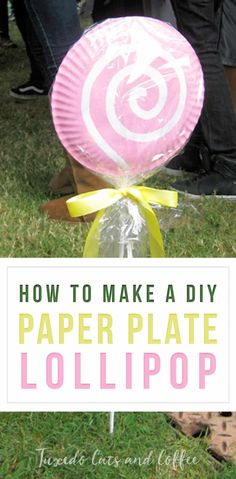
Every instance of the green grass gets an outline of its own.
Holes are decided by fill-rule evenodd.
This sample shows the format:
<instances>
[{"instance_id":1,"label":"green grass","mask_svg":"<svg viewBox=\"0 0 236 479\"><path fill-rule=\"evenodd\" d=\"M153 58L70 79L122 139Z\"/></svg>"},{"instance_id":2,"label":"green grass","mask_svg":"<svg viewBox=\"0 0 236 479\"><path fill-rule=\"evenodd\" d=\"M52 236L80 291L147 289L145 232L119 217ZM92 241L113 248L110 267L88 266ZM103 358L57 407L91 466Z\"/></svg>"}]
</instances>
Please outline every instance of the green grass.
<instances>
[{"instance_id":1,"label":"green grass","mask_svg":"<svg viewBox=\"0 0 236 479\"><path fill-rule=\"evenodd\" d=\"M0 460L2 464L0 468L0 477L7 479L34 479L39 478L64 479L88 479L92 478L113 479L123 478L132 479L199 479L235 479L236 468L229 464L224 466L219 463L206 452L206 445L203 439L196 439L190 440L183 436L169 425L163 414L147 413L116 413L116 427L114 437L108 434L108 416L104 413L22 413L17 415L11 413L0 415ZM37 449L45 448L45 456L55 458L73 457L78 449L87 458L84 464L75 466L69 465L54 467L46 465L39 467L40 456ZM185 450L188 456L197 458L198 464L194 466L184 465L182 470L177 464L176 471L172 465L158 465L157 459L163 449L166 455L174 456L175 451ZM117 467L105 464L93 465L91 460L94 453L98 449L101 457L116 456L120 462ZM146 465L137 465L124 464L127 457L145 459L150 453L153 462Z\"/></svg>"},{"instance_id":2,"label":"green grass","mask_svg":"<svg viewBox=\"0 0 236 479\"><path fill-rule=\"evenodd\" d=\"M64 479L123 479L236 479L236 466L218 463L209 455L204 438L189 440L169 425L164 414L150 413L118 413L116 417L116 428L113 438L108 434L108 416L102 413L0 413L0 479L35 479L39 478ZM0 235L0 257L77 257L81 256L87 228L81 225L71 226L64 223L50 221L39 212L40 205L52 197L47 184L51 177L63 164L62 149L54 133L47 99L33 102L17 103L8 96L9 88L27 79L28 70L26 57L23 48L0 53L1 75L1 111L0 136L1 140L0 183L0 212L1 216ZM181 198L180 206L175 214L165 211L160 214L167 257L235 257L235 239L236 235L235 204L214 199L201 199L193 203ZM185 449L187 454L198 458L198 465L175 470L170 466L158 467L154 464L142 467L124 465L125 457L146 457L153 449L155 459L163 448L171 455L177 450ZM89 458L84 466L38 467L38 456L36 449L46 447L48 456L56 457L73 456L78 448ZM117 455L122 462L117 469L106 465L94 467L91 463L91 455L99 448L103 456ZM148 181L150 186L165 187L171 182L164 175L157 175Z\"/></svg>"},{"instance_id":3,"label":"green grass","mask_svg":"<svg viewBox=\"0 0 236 479\"><path fill-rule=\"evenodd\" d=\"M48 185L51 178L61 167L64 161L62 148L54 132L47 98L26 102L17 102L9 96L9 89L28 78L28 65L23 47L16 50L9 50L0 54L1 70L1 114L0 135L1 141L0 160L0 212L1 216L0 237L0 256L5 257L81 257L87 227L79 224L72 226L62 222L49 221L39 210L40 206L52 197ZM160 212L160 219L164 215L169 231L163 231L165 247L167 257L234 257L236 252L235 238L236 234L235 203L214 198L204 198L191 202L180 195L180 208L175 212ZM168 187L171 181L164 174L157 174L146 182L151 186Z\"/></svg>"}]
</instances>

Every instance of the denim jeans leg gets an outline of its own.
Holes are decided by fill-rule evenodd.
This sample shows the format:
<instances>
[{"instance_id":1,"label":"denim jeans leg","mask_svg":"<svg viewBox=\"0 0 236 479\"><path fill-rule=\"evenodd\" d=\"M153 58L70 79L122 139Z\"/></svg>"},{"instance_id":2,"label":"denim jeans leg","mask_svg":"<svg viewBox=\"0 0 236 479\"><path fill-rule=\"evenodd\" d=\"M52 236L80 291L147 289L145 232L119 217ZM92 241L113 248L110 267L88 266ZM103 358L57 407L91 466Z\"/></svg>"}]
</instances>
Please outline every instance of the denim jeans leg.
<instances>
[{"instance_id":1,"label":"denim jeans leg","mask_svg":"<svg viewBox=\"0 0 236 479\"><path fill-rule=\"evenodd\" d=\"M49 89L51 84L47 71L44 54L42 48L29 17L28 12L26 8L23 0L12 0L12 4L16 22L18 28L20 32L25 43L26 50L27 54L30 64L31 69L30 80L37 86Z\"/></svg>"},{"instance_id":2,"label":"denim jeans leg","mask_svg":"<svg viewBox=\"0 0 236 479\"><path fill-rule=\"evenodd\" d=\"M231 95L222 64L218 52L218 31L216 19L216 5L214 0L172 0L172 4L176 15L178 27L181 32L191 44L195 50L200 60L203 69L205 84L205 98L204 105L200 121L205 142L211 152L213 161L213 168L228 176L236 176L236 120Z\"/></svg>"},{"instance_id":3,"label":"denim jeans leg","mask_svg":"<svg viewBox=\"0 0 236 479\"><path fill-rule=\"evenodd\" d=\"M49 75L50 75L51 81L53 81L61 62L69 49L80 37L81 33L76 0L25 0L25 4L37 35L44 51Z\"/></svg>"}]
</instances>

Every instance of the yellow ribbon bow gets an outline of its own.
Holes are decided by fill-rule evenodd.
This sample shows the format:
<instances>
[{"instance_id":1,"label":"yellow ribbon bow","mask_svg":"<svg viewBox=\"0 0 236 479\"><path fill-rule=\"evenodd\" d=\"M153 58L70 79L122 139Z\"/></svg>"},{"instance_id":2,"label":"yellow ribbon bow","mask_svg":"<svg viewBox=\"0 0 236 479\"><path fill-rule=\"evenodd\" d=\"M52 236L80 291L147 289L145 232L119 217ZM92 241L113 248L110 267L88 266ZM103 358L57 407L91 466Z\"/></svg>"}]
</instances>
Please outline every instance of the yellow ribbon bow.
<instances>
[{"instance_id":1,"label":"yellow ribbon bow","mask_svg":"<svg viewBox=\"0 0 236 479\"><path fill-rule=\"evenodd\" d=\"M164 250L162 238L158 221L154 212L150 204L157 204L169 207L177 207L178 195L176 191L163 190L159 190L152 188L141 186L133 186L131 187L117 189L107 188L78 195L67 200L67 206L71 217L77 217L82 216L99 211L89 231L86 241L84 249L83 257L97 257L99 249L99 240L94 243L91 241L95 236L99 226L99 222L103 215L107 207L111 206L121 199L127 197L138 204L138 206L144 214L148 229L149 236L151 257L164 257Z\"/></svg>"}]
</instances>

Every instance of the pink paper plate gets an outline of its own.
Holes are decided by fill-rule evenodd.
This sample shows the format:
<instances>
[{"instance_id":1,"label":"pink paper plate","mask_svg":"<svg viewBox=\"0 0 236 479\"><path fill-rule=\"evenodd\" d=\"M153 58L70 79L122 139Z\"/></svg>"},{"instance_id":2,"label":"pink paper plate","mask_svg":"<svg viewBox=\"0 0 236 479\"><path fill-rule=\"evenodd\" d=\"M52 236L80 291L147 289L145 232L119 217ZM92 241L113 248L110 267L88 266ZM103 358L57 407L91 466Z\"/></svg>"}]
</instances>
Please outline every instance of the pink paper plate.
<instances>
[{"instance_id":1,"label":"pink paper plate","mask_svg":"<svg viewBox=\"0 0 236 479\"><path fill-rule=\"evenodd\" d=\"M154 19L139 17L125 17L106 21L90 29L70 50L61 65L55 80L52 93L52 110L55 129L66 150L78 161L93 171L109 177L138 178L162 166L180 151L186 143L198 120L202 109L204 88L202 70L198 59L193 49L181 34L167 24Z\"/></svg>"}]
</instances>

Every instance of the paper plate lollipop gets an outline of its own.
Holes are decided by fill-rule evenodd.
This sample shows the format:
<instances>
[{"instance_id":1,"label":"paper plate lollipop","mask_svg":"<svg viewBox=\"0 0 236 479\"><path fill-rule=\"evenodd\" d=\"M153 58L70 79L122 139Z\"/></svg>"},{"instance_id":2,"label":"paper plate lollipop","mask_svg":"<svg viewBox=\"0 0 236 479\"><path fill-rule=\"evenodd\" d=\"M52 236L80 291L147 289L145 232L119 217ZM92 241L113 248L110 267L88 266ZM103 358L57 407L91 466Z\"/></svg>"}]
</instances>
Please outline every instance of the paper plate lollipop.
<instances>
[{"instance_id":1,"label":"paper plate lollipop","mask_svg":"<svg viewBox=\"0 0 236 479\"><path fill-rule=\"evenodd\" d=\"M181 150L186 143L199 118L203 101L203 79L201 67L197 57L189 43L171 26L154 19L139 17L128 17L108 20L90 29L71 49L61 65L54 84L52 95L52 110L55 127L60 140L71 156L91 170L104 177L112 184L126 189L121 196L127 196L137 203L144 206L155 201L154 194L148 196L144 190L137 192L126 188L155 172ZM101 204L99 208L107 207L115 202L109 193L110 202L97 197L87 201ZM174 205L173 192L171 197L162 192L162 199L160 203L169 206ZM149 238L155 225L150 220L148 226ZM143 208L142 222L147 221L147 209ZM84 214L70 208L73 201L68 203L72 214ZM117 191L112 195L119 199Z\"/></svg>"}]
</instances>

